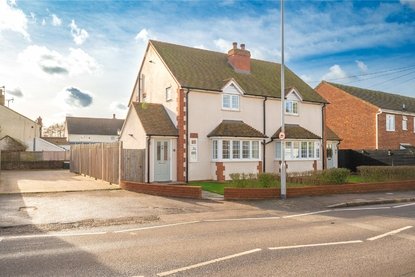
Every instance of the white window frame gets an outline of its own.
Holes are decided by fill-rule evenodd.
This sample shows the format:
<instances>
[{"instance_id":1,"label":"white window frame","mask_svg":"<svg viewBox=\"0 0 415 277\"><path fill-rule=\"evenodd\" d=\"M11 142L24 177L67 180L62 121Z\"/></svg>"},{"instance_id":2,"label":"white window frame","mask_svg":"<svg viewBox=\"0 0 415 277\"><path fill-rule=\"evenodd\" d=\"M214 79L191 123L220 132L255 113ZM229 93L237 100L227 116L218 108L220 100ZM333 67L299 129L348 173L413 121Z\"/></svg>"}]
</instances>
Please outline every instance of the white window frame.
<instances>
[{"instance_id":1,"label":"white window frame","mask_svg":"<svg viewBox=\"0 0 415 277\"><path fill-rule=\"evenodd\" d=\"M167 87L165 91L166 97L166 102L172 101L172 87L170 86L171 87Z\"/></svg>"},{"instance_id":2,"label":"white window frame","mask_svg":"<svg viewBox=\"0 0 415 277\"><path fill-rule=\"evenodd\" d=\"M408 120L407 116L402 116L402 129L403 131L407 131L408 129Z\"/></svg>"},{"instance_id":3,"label":"white window frame","mask_svg":"<svg viewBox=\"0 0 415 277\"><path fill-rule=\"evenodd\" d=\"M196 138L190 138L189 149L190 157L189 161L192 162L198 162L198 139Z\"/></svg>"},{"instance_id":4,"label":"white window frame","mask_svg":"<svg viewBox=\"0 0 415 277\"><path fill-rule=\"evenodd\" d=\"M314 140L285 140L285 158L287 161L316 160L320 160L320 141ZM281 140L277 140L275 144L275 160L281 160ZM307 157L303 157L302 148L305 143L307 148L305 152ZM310 153L310 145L313 145L314 150ZM298 149L296 150L295 146L298 146ZM294 155L297 153L298 151L298 155Z\"/></svg>"},{"instance_id":5,"label":"white window frame","mask_svg":"<svg viewBox=\"0 0 415 277\"><path fill-rule=\"evenodd\" d=\"M237 162L244 162L261 161L261 142L258 140L246 139L224 138L216 138L212 140L212 161ZM223 158L223 141L229 141L229 158ZM238 144L240 150L233 149ZM248 155L246 155L246 146L248 146ZM238 157L234 157L234 153L238 153ZM253 150L256 145L257 149ZM245 157L244 154L244 146L245 148ZM256 153L258 157L254 157Z\"/></svg>"},{"instance_id":6,"label":"white window frame","mask_svg":"<svg viewBox=\"0 0 415 277\"><path fill-rule=\"evenodd\" d=\"M386 131L395 131L395 115L391 114L386 114Z\"/></svg>"},{"instance_id":7,"label":"white window frame","mask_svg":"<svg viewBox=\"0 0 415 277\"><path fill-rule=\"evenodd\" d=\"M240 95L236 94L224 94L226 93L222 94L222 109L224 110L239 111L240 109ZM225 98L228 98L229 103L229 107L227 104L225 107L226 100L225 102Z\"/></svg>"},{"instance_id":8,"label":"white window frame","mask_svg":"<svg viewBox=\"0 0 415 277\"><path fill-rule=\"evenodd\" d=\"M286 101L285 99L285 114L290 115L299 115L298 110L299 104L298 106L298 101L292 100L287 99Z\"/></svg>"}]
</instances>

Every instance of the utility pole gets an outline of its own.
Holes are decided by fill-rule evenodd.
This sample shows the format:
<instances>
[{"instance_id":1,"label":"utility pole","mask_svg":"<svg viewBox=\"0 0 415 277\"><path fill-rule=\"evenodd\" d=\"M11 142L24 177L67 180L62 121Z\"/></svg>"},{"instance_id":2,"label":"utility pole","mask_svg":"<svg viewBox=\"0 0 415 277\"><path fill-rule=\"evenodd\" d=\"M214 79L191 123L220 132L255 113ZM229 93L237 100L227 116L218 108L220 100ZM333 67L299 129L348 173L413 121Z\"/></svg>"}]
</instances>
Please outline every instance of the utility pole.
<instances>
[{"instance_id":1,"label":"utility pole","mask_svg":"<svg viewBox=\"0 0 415 277\"><path fill-rule=\"evenodd\" d=\"M284 73L285 69L284 62L284 0L281 0L280 5L281 3L281 131L279 137L281 141L281 189L280 196L282 200L286 199L286 176L285 153L285 86Z\"/></svg>"}]
</instances>

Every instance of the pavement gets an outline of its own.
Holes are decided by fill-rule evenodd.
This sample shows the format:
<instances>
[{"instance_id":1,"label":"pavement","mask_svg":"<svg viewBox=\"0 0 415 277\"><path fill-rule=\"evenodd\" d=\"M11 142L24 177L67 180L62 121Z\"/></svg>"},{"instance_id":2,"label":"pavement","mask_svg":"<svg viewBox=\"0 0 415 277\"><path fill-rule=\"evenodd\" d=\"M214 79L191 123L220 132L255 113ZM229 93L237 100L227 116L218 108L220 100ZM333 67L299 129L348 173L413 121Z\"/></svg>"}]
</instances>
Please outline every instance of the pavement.
<instances>
[{"instance_id":1,"label":"pavement","mask_svg":"<svg viewBox=\"0 0 415 277\"><path fill-rule=\"evenodd\" d=\"M228 218L279 216L323 210L330 208L415 201L415 191L405 191L389 193L341 194L335 195L294 198L282 200L242 201L223 201L220 197L210 194L208 199L186 199L161 197L119 190L118 186L99 181L62 170L56 171L1 171L0 196L0 233L16 231L31 232L34 226L40 231L53 231L66 229L138 224L167 224L195 220L206 220Z\"/></svg>"}]
</instances>

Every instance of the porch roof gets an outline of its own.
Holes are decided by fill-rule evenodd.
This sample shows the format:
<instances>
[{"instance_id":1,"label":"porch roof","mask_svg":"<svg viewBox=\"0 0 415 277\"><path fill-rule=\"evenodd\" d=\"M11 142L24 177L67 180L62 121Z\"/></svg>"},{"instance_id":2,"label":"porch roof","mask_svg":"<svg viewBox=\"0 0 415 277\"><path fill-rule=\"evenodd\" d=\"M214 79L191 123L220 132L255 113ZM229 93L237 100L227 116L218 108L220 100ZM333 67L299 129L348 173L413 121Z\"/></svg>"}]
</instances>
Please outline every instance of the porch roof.
<instances>
[{"instance_id":1,"label":"porch roof","mask_svg":"<svg viewBox=\"0 0 415 277\"><path fill-rule=\"evenodd\" d=\"M304 128L297 124L285 124L285 138L290 139L321 139L321 138L310 131ZM272 137L274 139L278 139L281 131L281 126L277 131Z\"/></svg>"},{"instance_id":2,"label":"porch roof","mask_svg":"<svg viewBox=\"0 0 415 277\"><path fill-rule=\"evenodd\" d=\"M247 124L242 121L234 120L223 120L216 128L207 135L207 137L236 137L259 138L266 138L266 136L259 131Z\"/></svg>"},{"instance_id":3,"label":"porch roof","mask_svg":"<svg viewBox=\"0 0 415 277\"><path fill-rule=\"evenodd\" d=\"M162 104L148 103L139 103L135 102L133 104L138 116L147 135L156 136L178 136L178 131L171 120L167 112Z\"/></svg>"}]
</instances>

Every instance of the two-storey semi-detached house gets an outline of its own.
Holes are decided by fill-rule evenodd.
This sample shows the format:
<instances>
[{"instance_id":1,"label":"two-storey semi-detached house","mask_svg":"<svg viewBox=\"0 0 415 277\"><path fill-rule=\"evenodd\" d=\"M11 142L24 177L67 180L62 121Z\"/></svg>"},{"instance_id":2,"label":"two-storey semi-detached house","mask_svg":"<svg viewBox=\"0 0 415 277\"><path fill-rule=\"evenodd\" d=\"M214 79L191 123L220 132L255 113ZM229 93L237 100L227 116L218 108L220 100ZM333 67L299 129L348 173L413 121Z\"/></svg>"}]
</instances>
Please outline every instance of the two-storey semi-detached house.
<instances>
[{"instance_id":1,"label":"two-storey semi-detached house","mask_svg":"<svg viewBox=\"0 0 415 277\"><path fill-rule=\"evenodd\" d=\"M371 150L375 149L386 150L394 150L402 148L406 146L415 146L415 98L355 87L332 83L323 81L316 87L316 91L330 103L327 107L326 112L326 125L342 138L341 149L354 149L358 150L363 149Z\"/></svg>"},{"instance_id":2,"label":"two-storey semi-detached house","mask_svg":"<svg viewBox=\"0 0 415 277\"><path fill-rule=\"evenodd\" d=\"M146 182L206 180L226 180L233 173L279 172L282 145L279 139L279 131L281 124L280 79L280 64L250 58L250 53L242 43L239 48L235 42L227 54L151 40L148 44L130 100L129 111L120 137L124 148L135 149L146 149ZM286 129L285 150L288 172L308 171L323 168L322 148L323 126L323 111L326 101L290 70L286 68Z\"/></svg>"}]
</instances>

